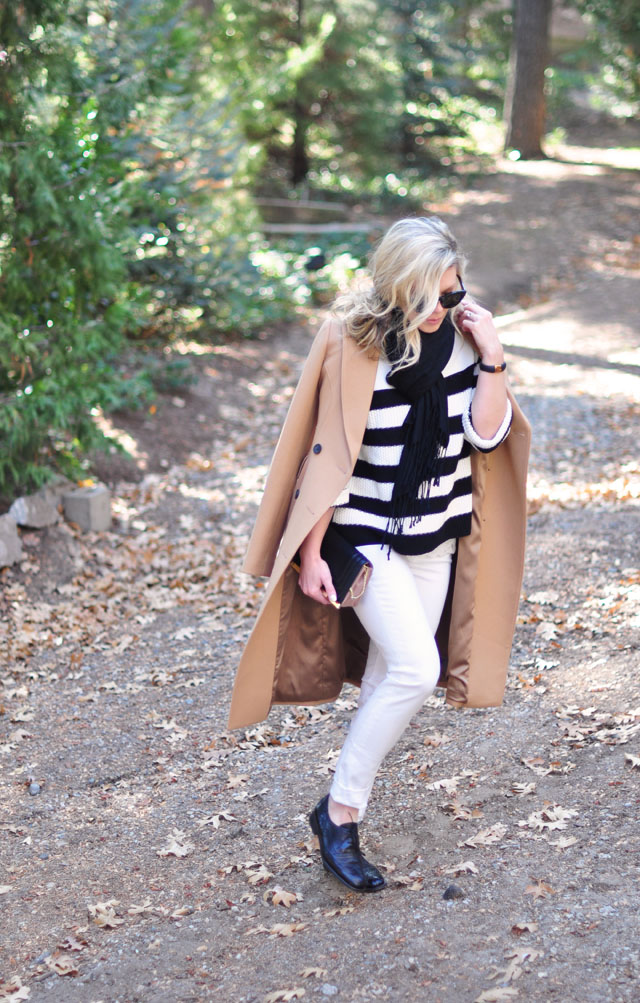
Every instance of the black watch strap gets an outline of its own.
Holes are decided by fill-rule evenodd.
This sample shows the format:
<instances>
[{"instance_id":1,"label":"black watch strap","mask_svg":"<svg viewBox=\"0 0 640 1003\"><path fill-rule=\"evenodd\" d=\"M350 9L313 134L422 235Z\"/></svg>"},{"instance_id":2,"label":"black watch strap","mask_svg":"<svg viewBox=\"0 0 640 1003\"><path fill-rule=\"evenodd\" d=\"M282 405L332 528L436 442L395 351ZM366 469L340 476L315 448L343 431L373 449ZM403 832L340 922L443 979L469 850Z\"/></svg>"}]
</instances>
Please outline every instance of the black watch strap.
<instances>
[{"instance_id":1,"label":"black watch strap","mask_svg":"<svg viewBox=\"0 0 640 1003\"><path fill-rule=\"evenodd\" d=\"M495 373L500 373L505 371L507 366L506 361L499 365L488 365L484 363L480 359L479 364L479 369L484 372Z\"/></svg>"}]
</instances>

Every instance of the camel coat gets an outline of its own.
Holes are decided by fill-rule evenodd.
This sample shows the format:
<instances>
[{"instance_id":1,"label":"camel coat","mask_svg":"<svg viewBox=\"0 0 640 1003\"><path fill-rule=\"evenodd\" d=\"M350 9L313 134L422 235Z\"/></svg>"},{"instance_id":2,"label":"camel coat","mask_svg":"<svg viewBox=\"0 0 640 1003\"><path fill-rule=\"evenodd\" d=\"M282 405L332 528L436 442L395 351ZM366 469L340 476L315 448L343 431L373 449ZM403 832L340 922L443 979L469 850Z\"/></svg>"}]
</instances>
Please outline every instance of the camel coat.
<instances>
[{"instance_id":1,"label":"camel coat","mask_svg":"<svg viewBox=\"0 0 640 1003\"><path fill-rule=\"evenodd\" d=\"M315 338L278 441L244 565L245 572L269 578L262 605L238 667L229 717L229 728L245 727L265 719L273 703L312 704L336 700L345 681L360 684L370 642L354 611L320 604L301 593L291 561L303 540L348 483L363 439L376 375L377 359L364 353L350 337L343 337L341 322L332 317L325 321ZM526 507L525 488L530 436L528 423L510 394L513 407L512 429L504 442L490 453L472 452L473 508L471 534L459 540L448 597L436 638L441 658L441 680L449 705L474 707L495 706L502 702L523 573Z\"/></svg>"}]
</instances>

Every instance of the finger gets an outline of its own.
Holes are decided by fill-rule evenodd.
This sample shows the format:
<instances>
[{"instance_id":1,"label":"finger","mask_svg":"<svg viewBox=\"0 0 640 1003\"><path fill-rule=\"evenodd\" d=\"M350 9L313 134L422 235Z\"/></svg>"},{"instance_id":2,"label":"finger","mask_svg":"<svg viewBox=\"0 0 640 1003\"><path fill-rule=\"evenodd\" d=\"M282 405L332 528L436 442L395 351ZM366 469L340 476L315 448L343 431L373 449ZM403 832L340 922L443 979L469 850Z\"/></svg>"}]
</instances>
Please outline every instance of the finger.
<instances>
[{"instance_id":1,"label":"finger","mask_svg":"<svg viewBox=\"0 0 640 1003\"><path fill-rule=\"evenodd\" d=\"M321 571L321 580L324 593L330 602L334 602L338 601L328 565L325 564Z\"/></svg>"}]
</instances>

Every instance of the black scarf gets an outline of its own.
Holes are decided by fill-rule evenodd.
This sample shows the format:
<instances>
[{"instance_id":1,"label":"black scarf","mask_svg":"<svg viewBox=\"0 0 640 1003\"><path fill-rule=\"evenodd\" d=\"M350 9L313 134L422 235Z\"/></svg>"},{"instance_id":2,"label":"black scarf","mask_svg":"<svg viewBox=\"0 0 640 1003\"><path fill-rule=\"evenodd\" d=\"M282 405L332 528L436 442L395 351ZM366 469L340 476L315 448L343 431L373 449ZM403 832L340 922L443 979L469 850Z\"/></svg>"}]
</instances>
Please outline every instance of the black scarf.
<instances>
[{"instance_id":1,"label":"black scarf","mask_svg":"<svg viewBox=\"0 0 640 1003\"><path fill-rule=\"evenodd\" d=\"M439 484L439 459L449 443L447 395L442 371L450 358L454 341L454 327L448 313L439 329L432 333L421 333L420 355L415 364L389 373L386 380L412 403L403 425L403 448L391 499L391 511L386 530L389 543L393 536L402 534L404 519L409 518L412 526L418 521L423 509L419 502L429 497L431 484ZM397 328L387 335L385 343L386 354L392 365L402 355Z\"/></svg>"}]
</instances>

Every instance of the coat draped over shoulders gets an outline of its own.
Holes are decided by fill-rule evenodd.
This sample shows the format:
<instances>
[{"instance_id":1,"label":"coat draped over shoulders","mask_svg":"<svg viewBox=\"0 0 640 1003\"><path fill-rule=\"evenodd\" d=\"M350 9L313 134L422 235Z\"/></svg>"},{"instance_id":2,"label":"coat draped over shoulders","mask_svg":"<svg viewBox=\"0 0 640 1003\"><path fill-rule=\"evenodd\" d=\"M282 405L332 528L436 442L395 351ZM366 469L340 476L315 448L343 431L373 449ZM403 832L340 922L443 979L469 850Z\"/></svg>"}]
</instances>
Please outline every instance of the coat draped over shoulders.
<instances>
[{"instance_id":1,"label":"coat draped over shoulders","mask_svg":"<svg viewBox=\"0 0 640 1003\"><path fill-rule=\"evenodd\" d=\"M230 728L246 727L266 718L273 703L314 704L337 699L345 681L359 685L366 661L369 640L353 610L319 604L302 593L290 562L304 539L349 481L364 434L376 376L377 358L360 349L335 317L329 317L317 332L277 443L243 568L248 573L269 578L263 601L236 675L229 719ZM514 414L510 435L493 453L472 453L473 510L471 535L460 539L448 597L437 636L442 668L441 680L449 703L458 706L488 706L501 704L520 594L524 557L526 506L525 490L530 428L511 394Z\"/></svg>"}]
</instances>

